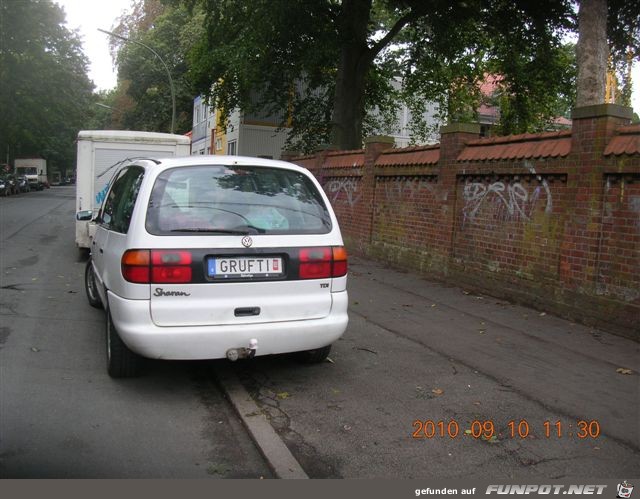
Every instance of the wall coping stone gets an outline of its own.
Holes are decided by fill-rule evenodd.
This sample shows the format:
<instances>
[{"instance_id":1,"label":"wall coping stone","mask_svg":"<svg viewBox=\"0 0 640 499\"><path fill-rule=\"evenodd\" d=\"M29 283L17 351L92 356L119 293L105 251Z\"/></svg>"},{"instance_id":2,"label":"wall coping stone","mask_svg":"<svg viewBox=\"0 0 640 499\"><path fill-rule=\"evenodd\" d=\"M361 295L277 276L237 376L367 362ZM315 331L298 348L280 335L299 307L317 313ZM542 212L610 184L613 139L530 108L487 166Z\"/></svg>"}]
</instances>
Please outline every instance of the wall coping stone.
<instances>
[{"instance_id":1,"label":"wall coping stone","mask_svg":"<svg viewBox=\"0 0 640 499\"><path fill-rule=\"evenodd\" d=\"M631 120L633 117L633 108L614 104L599 104L597 105L585 106L573 109L571 115L572 119L584 119L602 117L610 117L627 119Z\"/></svg>"},{"instance_id":2,"label":"wall coping stone","mask_svg":"<svg viewBox=\"0 0 640 499\"><path fill-rule=\"evenodd\" d=\"M365 137L364 142L366 144L378 143L389 144L395 144L395 140L393 137L384 135L375 135L373 136Z\"/></svg>"},{"instance_id":3,"label":"wall coping stone","mask_svg":"<svg viewBox=\"0 0 640 499\"><path fill-rule=\"evenodd\" d=\"M479 135L481 128L480 124L476 123L451 123L441 127L440 132L441 134L456 133L469 133Z\"/></svg>"}]
</instances>

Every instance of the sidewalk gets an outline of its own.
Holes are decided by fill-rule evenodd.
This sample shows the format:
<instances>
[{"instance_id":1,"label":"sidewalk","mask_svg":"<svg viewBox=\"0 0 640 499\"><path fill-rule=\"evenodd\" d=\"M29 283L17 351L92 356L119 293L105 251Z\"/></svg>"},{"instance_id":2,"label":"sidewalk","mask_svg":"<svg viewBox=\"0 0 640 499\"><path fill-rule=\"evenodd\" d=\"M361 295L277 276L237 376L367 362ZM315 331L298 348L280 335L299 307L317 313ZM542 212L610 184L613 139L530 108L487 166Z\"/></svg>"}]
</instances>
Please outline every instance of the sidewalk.
<instances>
[{"instance_id":1,"label":"sidewalk","mask_svg":"<svg viewBox=\"0 0 640 499\"><path fill-rule=\"evenodd\" d=\"M640 468L639 397L640 346L630 340L578 325L538 311L386 268L371 261L351 257L349 281L350 325L343 338L335 343L328 363L307 367L283 358L264 358L232 366L310 478L450 478L523 477L550 478L633 475ZM474 420L495 427L493 438L474 438L469 433ZM425 421L442 422L446 434L427 438L420 432ZM592 435L579 439L579 420L591 425ZM517 434L518 426L530 428L524 439ZM454 436L446 433L449 423L460 430ZM617 373L619 367L633 370L631 375ZM555 434L559 423L563 435Z\"/></svg>"},{"instance_id":2,"label":"sidewalk","mask_svg":"<svg viewBox=\"0 0 640 499\"><path fill-rule=\"evenodd\" d=\"M606 332L576 324L540 311L516 305L485 295L467 292L463 289L425 280L408 273L397 272L365 259L352 259L350 286L352 311L372 322L401 336L418 342L431 349L487 376L522 395L562 414L577 419L597 419L609 429L609 436L640 449L640 378L640 344ZM620 368L632 369L634 375L622 375L616 372Z\"/></svg>"}]
</instances>

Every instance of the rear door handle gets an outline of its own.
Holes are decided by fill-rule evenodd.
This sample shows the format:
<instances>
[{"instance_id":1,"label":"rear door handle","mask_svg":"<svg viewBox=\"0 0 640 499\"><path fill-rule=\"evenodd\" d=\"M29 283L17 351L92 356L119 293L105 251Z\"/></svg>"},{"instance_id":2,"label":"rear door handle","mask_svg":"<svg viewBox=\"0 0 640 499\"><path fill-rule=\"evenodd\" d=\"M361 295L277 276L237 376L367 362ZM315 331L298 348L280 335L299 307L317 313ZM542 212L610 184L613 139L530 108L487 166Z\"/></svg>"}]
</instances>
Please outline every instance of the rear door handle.
<instances>
[{"instance_id":1,"label":"rear door handle","mask_svg":"<svg viewBox=\"0 0 640 499\"><path fill-rule=\"evenodd\" d=\"M242 317L255 316L259 315L261 311L260 307L243 307L239 308L234 309L234 315L237 317Z\"/></svg>"}]
</instances>

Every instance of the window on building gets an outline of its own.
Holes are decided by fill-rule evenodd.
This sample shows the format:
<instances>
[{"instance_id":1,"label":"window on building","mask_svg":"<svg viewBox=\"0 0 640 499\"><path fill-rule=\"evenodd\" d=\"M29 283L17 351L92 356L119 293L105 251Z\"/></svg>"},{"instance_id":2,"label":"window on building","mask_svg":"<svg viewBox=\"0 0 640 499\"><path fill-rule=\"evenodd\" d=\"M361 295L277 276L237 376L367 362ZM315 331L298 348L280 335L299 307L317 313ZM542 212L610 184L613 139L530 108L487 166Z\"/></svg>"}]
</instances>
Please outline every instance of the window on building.
<instances>
[{"instance_id":1,"label":"window on building","mask_svg":"<svg viewBox=\"0 0 640 499\"><path fill-rule=\"evenodd\" d=\"M222 150L222 140L219 138L217 138L215 142L215 150L218 151Z\"/></svg>"},{"instance_id":2,"label":"window on building","mask_svg":"<svg viewBox=\"0 0 640 499\"><path fill-rule=\"evenodd\" d=\"M231 141L228 143L227 152L228 155L236 155L236 141L234 140L235 141Z\"/></svg>"}]
</instances>

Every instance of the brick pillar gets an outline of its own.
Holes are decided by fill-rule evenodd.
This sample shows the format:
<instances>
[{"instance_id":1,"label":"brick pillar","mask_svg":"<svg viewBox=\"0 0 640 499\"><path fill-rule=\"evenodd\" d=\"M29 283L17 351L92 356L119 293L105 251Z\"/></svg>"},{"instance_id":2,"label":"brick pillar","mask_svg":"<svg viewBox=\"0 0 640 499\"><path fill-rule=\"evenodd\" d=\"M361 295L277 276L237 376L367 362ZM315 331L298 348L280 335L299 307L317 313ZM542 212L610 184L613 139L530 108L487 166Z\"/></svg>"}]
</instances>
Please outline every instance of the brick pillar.
<instances>
[{"instance_id":1,"label":"brick pillar","mask_svg":"<svg viewBox=\"0 0 640 499\"><path fill-rule=\"evenodd\" d=\"M325 166L326 159L329 153L337 150L337 147L332 145L322 145L317 148L315 152L315 164L312 171L320 183L324 187L325 182L324 177Z\"/></svg>"},{"instance_id":2,"label":"brick pillar","mask_svg":"<svg viewBox=\"0 0 640 499\"><path fill-rule=\"evenodd\" d=\"M457 158L464 149L468 142L480 138L480 125L472 123L452 123L441 128L441 133L438 183L441 203L441 218L442 222L439 233L435 235L441 252L442 274L446 275L448 271L448 266L454 251L454 231L456 220L457 173L458 169Z\"/></svg>"},{"instance_id":3,"label":"brick pillar","mask_svg":"<svg viewBox=\"0 0 640 499\"><path fill-rule=\"evenodd\" d=\"M604 198L604 150L618 127L628 124L632 116L632 109L612 104L604 104L579 108L573 110L572 143L567 184L569 195L566 228L561 248L559 275L563 288L593 295L596 289L600 242L602 229L602 214Z\"/></svg>"},{"instance_id":4,"label":"brick pillar","mask_svg":"<svg viewBox=\"0 0 640 499\"><path fill-rule=\"evenodd\" d=\"M357 245L360 252L367 254L372 240L372 236L375 205L375 163L382 152L393 147L395 142L394 137L384 136L370 136L365 139L364 162L360 186L362 190L359 206L361 207L358 216L362 221L362 235Z\"/></svg>"}]
</instances>

